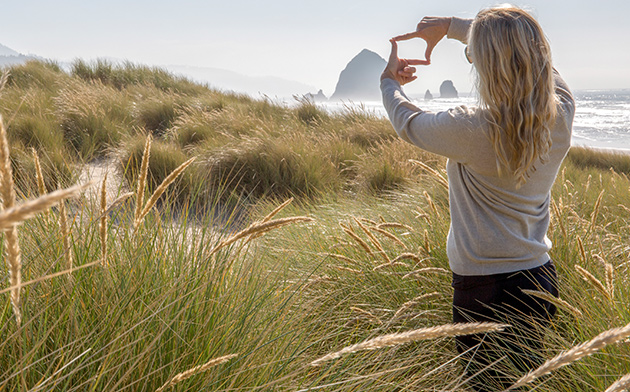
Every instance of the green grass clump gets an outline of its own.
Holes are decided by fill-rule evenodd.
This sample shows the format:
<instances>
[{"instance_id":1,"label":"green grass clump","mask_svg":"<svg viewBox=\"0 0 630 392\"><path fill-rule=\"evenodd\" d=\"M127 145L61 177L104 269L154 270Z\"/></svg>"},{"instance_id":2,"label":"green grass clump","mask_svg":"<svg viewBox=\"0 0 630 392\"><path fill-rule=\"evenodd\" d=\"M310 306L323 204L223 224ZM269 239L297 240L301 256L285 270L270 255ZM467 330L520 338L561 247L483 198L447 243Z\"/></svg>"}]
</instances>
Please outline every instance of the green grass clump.
<instances>
[{"instance_id":1,"label":"green grass clump","mask_svg":"<svg viewBox=\"0 0 630 392\"><path fill-rule=\"evenodd\" d=\"M147 183L149 192L153 192L171 172L187 160L187 155L175 145L157 140L153 142L151 147ZM139 175L146 137L140 134L125 142L125 148L120 150L118 154L119 169L130 184L137 183ZM167 191L167 195L173 202L189 200L193 197L200 203L202 199L200 193L208 193L199 185L203 183L203 178L197 166L193 163L176 181Z\"/></svg>"},{"instance_id":2,"label":"green grass clump","mask_svg":"<svg viewBox=\"0 0 630 392\"><path fill-rule=\"evenodd\" d=\"M124 135L129 133L132 126L130 108L130 102L125 95L114 89L100 83L85 84L73 81L62 88L54 99L58 118L65 138L72 148L76 150L81 158L86 160L95 156L102 156L106 151L118 145Z\"/></svg>"},{"instance_id":3,"label":"green grass clump","mask_svg":"<svg viewBox=\"0 0 630 392\"><path fill-rule=\"evenodd\" d=\"M78 59L72 65L71 74L86 81L98 81L106 85L109 85L121 90L132 85L150 85L160 90L193 95L204 92L205 88L192 82L184 77L176 76L166 70L156 67L151 67L135 64L127 61L120 64L115 64L107 60L99 59L91 63Z\"/></svg>"},{"instance_id":4,"label":"green grass clump","mask_svg":"<svg viewBox=\"0 0 630 392\"><path fill-rule=\"evenodd\" d=\"M67 76L58 64L53 61L37 61L33 60L21 65L16 65L9 68L9 77L7 83L8 87L23 89L35 88L39 89L52 90L56 88L55 84L62 80L67 78Z\"/></svg>"},{"instance_id":5,"label":"green grass clump","mask_svg":"<svg viewBox=\"0 0 630 392\"><path fill-rule=\"evenodd\" d=\"M574 164L584 168L595 167L603 169L611 169L620 173L630 174L630 155L626 153L622 152L600 150L583 147L572 147L569 152L567 158Z\"/></svg>"},{"instance_id":6,"label":"green grass clump","mask_svg":"<svg viewBox=\"0 0 630 392\"><path fill-rule=\"evenodd\" d=\"M288 138L281 143L277 143L263 138L250 139L234 147L222 148L208 152L207 168L211 180L215 187L223 184L234 193L243 194L249 197L259 198L264 196L287 197L293 196L314 197L324 192L338 190L341 185L337 172L328 160L312 151L313 145L307 140L298 137Z\"/></svg>"}]
</instances>

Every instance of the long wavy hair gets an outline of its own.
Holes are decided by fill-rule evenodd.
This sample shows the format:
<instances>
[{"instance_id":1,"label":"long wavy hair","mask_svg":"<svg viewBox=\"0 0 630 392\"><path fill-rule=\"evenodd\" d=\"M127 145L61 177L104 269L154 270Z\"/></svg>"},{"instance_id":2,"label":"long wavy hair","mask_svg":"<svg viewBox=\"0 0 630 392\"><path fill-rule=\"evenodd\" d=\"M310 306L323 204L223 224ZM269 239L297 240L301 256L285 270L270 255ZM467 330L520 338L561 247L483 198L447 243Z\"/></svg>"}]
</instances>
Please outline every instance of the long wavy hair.
<instances>
[{"instance_id":1,"label":"long wavy hair","mask_svg":"<svg viewBox=\"0 0 630 392\"><path fill-rule=\"evenodd\" d=\"M557 97L554 90L553 71L550 46L538 22L527 12L511 5L482 10L475 19L470 32L468 50L477 71L477 86L480 98L480 106L484 109L490 124L490 138L496 154L497 168L500 174L505 170L515 177L518 187L522 186L536 169L536 162L546 163L551 146L551 132L557 113Z\"/></svg>"}]
</instances>

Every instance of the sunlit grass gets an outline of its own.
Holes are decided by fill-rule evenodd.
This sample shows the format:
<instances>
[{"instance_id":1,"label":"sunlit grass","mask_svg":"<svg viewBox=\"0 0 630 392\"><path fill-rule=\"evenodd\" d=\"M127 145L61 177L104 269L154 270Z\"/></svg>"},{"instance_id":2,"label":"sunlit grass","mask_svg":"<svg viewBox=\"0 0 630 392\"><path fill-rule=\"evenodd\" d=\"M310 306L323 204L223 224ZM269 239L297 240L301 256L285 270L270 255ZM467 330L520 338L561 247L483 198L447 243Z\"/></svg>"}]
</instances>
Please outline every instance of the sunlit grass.
<instances>
[{"instance_id":1,"label":"sunlit grass","mask_svg":"<svg viewBox=\"0 0 630 392\"><path fill-rule=\"evenodd\" d=\"M11 300L9 270L4 266L0 315L0 391L51 390L78 391L153 391L167 384L172 390L261 391L465 391L465 378L450 337L345 354L312 367L312 362L346 347L387 335L449 324L451 320L451 280L445 246L450 221L443 160L398 140L387 121L357 109L330 115L306 101L294 108L232 94L224 94L140 65L76 62L70 75L48 62L14 67L0 104L7 127L19 204L40 194L34 153L40 158L46 191L76 183L83 165L95 159L112 162L107 176L118 181L103 202L99 190L65 203L67 235L60 233L61 209L55 207L17 226L21 255L21 282L36 281L21 288L19 325ZM553 188L549 237L554 246L551 253L560 274L560 298L575 309L562 308L545 334L544 355L549 359L610 329L630 324L628 284L630 241L630 187L626 156L573 148ZM564 366L528 385L540 391L603 391L629 370L630 352L626 341ZM191 157L196 157L140 221L134 212L170 173ZM145 196L136 196L146 135L153 134ZM134 194L110 209L114 199L130 191ZM206 369L202 365L227 356L227 361ZM273 210L292 196L296 198L279 212ZM68 254L74 271L68 273Z\"/></svg>"}]
</instances>

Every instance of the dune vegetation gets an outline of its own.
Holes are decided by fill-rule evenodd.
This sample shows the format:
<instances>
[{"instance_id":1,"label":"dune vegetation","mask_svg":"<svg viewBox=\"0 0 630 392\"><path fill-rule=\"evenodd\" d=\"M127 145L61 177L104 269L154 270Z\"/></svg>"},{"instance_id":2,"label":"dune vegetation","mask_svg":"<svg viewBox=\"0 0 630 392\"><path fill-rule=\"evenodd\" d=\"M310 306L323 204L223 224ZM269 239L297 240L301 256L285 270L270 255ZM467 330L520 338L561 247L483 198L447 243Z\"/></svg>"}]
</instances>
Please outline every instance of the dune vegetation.
<instances>
[{"instance_id":1,"label":"dune vegetation","mask_svg":"<svg viewBox=\"0 0 630 392\"><path fill-rule=\"evenodd\" d=\"M303 99L292 106L215 90L154 68L131 64L89 63L78 60L67 73L54 63L34 62L10 68L0 82L0 175L2 259L0 295L0 391L466 391L466 379L454 348L453 335L478 331L491 334L504 326L496 324L451 324L451 290L445 242L449 227L448 194L444 160L398 140L387 120L354 106L334 115ZM630 257L630 157L576 147L570 151L552 191L550 239L560 278L559 313L545 333L544 356L550 360L519 383L538 391L626 391L630 366ZM100 165L107 175L88 183L85 169Z\"/></svg>"}]
</instances>

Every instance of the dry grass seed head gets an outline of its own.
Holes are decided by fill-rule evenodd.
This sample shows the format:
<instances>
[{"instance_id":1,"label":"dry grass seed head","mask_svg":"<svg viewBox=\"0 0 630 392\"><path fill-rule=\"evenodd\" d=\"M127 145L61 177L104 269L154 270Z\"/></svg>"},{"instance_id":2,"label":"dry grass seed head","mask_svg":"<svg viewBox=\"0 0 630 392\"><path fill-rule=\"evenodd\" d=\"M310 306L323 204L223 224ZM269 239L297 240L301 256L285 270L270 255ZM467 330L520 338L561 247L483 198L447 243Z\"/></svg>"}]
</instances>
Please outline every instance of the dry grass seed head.
<instances>
[{"instance_id":1,"label":"dry grass seed head","mask_svg":"<svg viewBox=\"0 0 630 392\"><path fill-rule=\"evenodd\" d=\"M431 248L429 240L429 234L427 230L425 228L424 233L424 249L427 254L430 254L431 252Z\"/></svg>"},{"instance_id":2,"label":"dry grass seed head","mask_svg":"<svg viewBox=\"0 0 630 392\"><path fill-rule=\"evenodd\" d=\"M0 229L4 230L16 225L26 220L39 213L47 210L51 207L57 204L61 200L76 196L90 185L91 183L86 184L69 188L49 193L36 199L25 202L17 206L15 206L0 213Z\"/></svg>"},{"instance_id":3,"label":"dry grass seed head","mask_svg":"<svg viewBox=\"0 0 630 392\"><path fill-rule=\"evenodd\" d=\"M622 392L630 390L630 374L627 374L616 381L608 388L603 392Z\"/></svg>"},{"instance_id":4,"label":"dry grass seed head","mask_svg":"<svg viewBox=\"0 0 630 392\"><path fill-rule=\"evenodd\" d=\"M22 317L20 306L21 299L20 294L21 274L21 252L18 237L17 228L14 226L5 230L6 242L6 259L9 269L10 285L16 287L11 291L10 300L17 324L20 325ZM16 196L14 188L13 176L10 159L10 153L6 130L3 121L2 116L0 116L0 194L2 198L2 205L0 209L10 209L15 206ZM6 72L2 78L4 79L7 74Z\"/></svg>"},{"instance_id":5,"label":"dry grass seed head","mask_svg":"<svg viewBox=\"0 0 630 392\"><path fill-rule=\"evenodd\" d=\"M384 236L390 239L405 249L409 249L408 248L398 237L391 233L377 227L372 227L371 230Z\"/></svg>"},{"instance_id":6,"label":"dry grass seed head","mask_svg":"<svg viewBox=\"0 0 630 392\"><path fill-rule=\"evenodd\" d=\"M312 362L311 366L318 366L324 362L338 358L345 354L348 354L364 350L373 350L381 348L400 345L415 341L422 340L479 333L496 332L504 329L506 325L494 323L460 323L456 324L449 324L419 329L401 333L396 333L384 335L356 344L346 347L339 351L328 354Z\"/></svg>"},{"instance_id":7,"label":"dry grass seed head","mask_svg":"<svg viewBox=\"0 0 630 392\"><path fill-rule=\"evenodd\" d=\"M368 319L380 325L383 324L381 320L370 312L366 310L357 307L351 306L350 309L364 316Z\"/></svg>"},{"instance_id":8,"label":"dry grass seed head","mask_svg":"<svg viewBox=\"0 0 630 392\"><path fill-rule=\"evenodd\" d=\"M601 255L595 254L593 257L600 262L603 266L605 270L606 278L606 286L609 292L611 297L614 297L614 268L612 264L607 262Z\"/></svg>"},{"instance_id":9,"label":"dry grass seed head","mask_svg":"<svg viewBox=\"0 0 630 392\"><path fill-rule=\"evenodd\" d=\"M291 224L299 222L311 222L315 219L308 217L296 217L281 218L265 222L255 222L246 228L235 234L227 239L222 241L211 250L208 256L211 256L221 249L230 245L246 237L259 233L263 233Z\"/></svg>"},{"instance_id":10,"label":"dry grass seed head","mask_svg":"<svg viewBox=\"0 0 630 392\"><path fill-rule=\"evenodd\" d=\"M213 367L226 362L235 357L239 354L231 354L213 359L209 361L202 365L197 366L176 375L155 391L156 392L161 392L175 385L176 384L189 378L196 374L204 372Z\"/></svg>"},{"instance_id":11,"label":"dry grass seed head","mask_svg":"<svg viewBox=\"0 0 630 392\"><path fill-rule=\"evenodd\" d=\"M347 262L354 265L359 265L359 262L346 256L332 253L328 253L327 256L330 256L339 260Z\"/></svg>"},{"instance_id":12,"label":"dry grass seed head","mask_svg":"<svg viewBox=\"0 0 630 392\"><path fill-rule=\"evenodd\" d=\"M432 298L441 295L437 292L433 292L429 293L426 293L404 303L396 312L390 321L390 323L396 320L403 314L410 309L415 306L430 298Z\"/></svg>"},{"instance_id":13,"label":"dry grass seed head","mask_svg":"<svg viewBox=\"0 0 630 392\"><path fill-rule=\"evenodd\" d=\"M340 271L349 272L353 273L354 274L362 274L363 272L359 270L347 267L334 265L329 266Z\"/></svg>"},{"instance_id":14,"label":"dry grass seed head","mask_svg":"<svg viewBox=\"0 0 630 392\"><path fill-rule=\"evenodd\" d=\"M138 179L137 189L136 194L136 199L135 222L139 222L141 213L144 205L144 193L146 184L146 180L148 175L148 165L150 157L150 152L152 139L152 135L148 133L146 141L141 163L141 167Z\"/></svg>"},{"instance_id":15,"label":"dry grass seed head","mask_svg":"<svg viewBox=\"0 0 630 392\"><path fill-rule=\"evenodd\" d=\"M560 210L558 206L553 198L551 198L551 203L552 209L554 213L555 220L558 224L559 225L563 235L566 239L567 236L567 232L562 221L561 216Z\"/></svg>"},{"instance_id":16,"label":"dry grass seed head","mask_svg":"<svg viewBox=\"0 0 630 392\"><path fill-rule=\"evenodd\" d=\"M381 244L366 226L362 224L360 220L354 217L353 218L357 224L366 235L369 239L373 246L377 249L379 253L386 263L390 263L391 261L387 255Z\"/></svg>"},{"instance_id":17,"label":"dry grass seed head","mask_svg":"<svg viewBox=\"0 0 630 392\"><path fill-rule=\"evenodd\" d=\"M447 274L451 273L447 270L443 268L437 267L425 267L427 268L422 268L404 275L403 278L404 279L411 277L417 277L425 273L434 273Z\"/></svg>"},{"instance_id":18,"label":"dry grass seed head","mask_svg":"<svg viewBox=\"0 0 630 392\"><path fill-rule=\"evenodd\" d=\"M587 270L580 266L576 264L575 267L577 271L581 274L584 280L592 284L603 296L609 300L613 300L609 292L601 282Z\"/></svg>"},{"instance_id":19,"label":"dry grass seed head","mask_svg":"<svg viewBox=\"0 0 630 392\"><path fill-rule=\"evenodd\" d=\"M439 217L441 216L435 204L434 203L432 198L427 191L423 191L423 194L427 201L431 209L435 214L438 218Z\"/></svg>"},{"instance_id":20,"label":"dry grass seed head","mask_svg":"<svg viewBox=\"0 0 630 392\"><path fill-rule=\"evenodd\" d=\"M403 260L411 260L415 261L417 265L427 260L427 258L421 259L418 255L411 253L403 253L395 258L392 262L392 263L397 262Z\"/></svg>"},{"instance_id":21,"label":"dry grass seed head","mask_svg":"<svg viewBox=\"0 0 630 392\"><path fill-rule=\"evenodd\" d=\"M343 228L343 231L355 241L369 256L372 256L373 254L368 244L362 239L353 231L349 229Z\"/></svg>"},{"instance_id":22,"label":"dry grass seed head","mask_svg":"<svg viewBox=\"0 0 630 392\"><path fill-rule=\"evenodd\" d=\"M157 201L166 190L169 185L177 179L181 173L195 160L195 156L183 163L171 172L162 182L156 189L151 196L142 210L139 217L136 221L135 225L136 227L141 223L144 218L150 211L155 205Z\"/></svg>"},{"instance_id":23,"label":"dry grass seed head","mask_svg":"<svg viewBox=\"0 0 630 392\"><path fill-rule=\"evenodd\" d=\"M47 193L46 190L44 179L43 175L39 158L36 150L33 147L32 151L36 172L36 177L38 188L38 189L40 196L41 196Z\"/></svg>"},{"instance_id":24,"label":"dry grass seed head","mask_svg":"<svg viewBox=\"0 0 630 392\"><path fill-rule=\"evenodd\" d=\"M393 228L397 228L404 229L410 231L414 231L412 227L400 223L394 222L384 222L377 225L375 226L380 229Z\"/></svg>"},{"instance_id":25,"label":"dry grass seed head","mask_svg":"<svg viewBox=\"0 0 630 392\"><path fill-rule=\"evenodd\" d=\"M590 230L592 230L595 226L595 225L599 212L603 196L605 192L605 189L602 189L595 203L592 214L591 215Z\"/></svg>"},{"instance_id":26,"label":"dry grass seed head","mask_svg":"<svg viewBox=\"0 0 630 392\"><path fill-rule=\"evenodd\" d=\"M421 167L432 175L436 181L446 189L448 190L449 186L448 181L441 173L422 162L417 160L410 159L409 162L410 162L417 165Z\"/></svg>"},{"instance_id":27,"label":"dry grass seed head","mask_svg":"<svg viewBox=\"0 0 630 392\"><path fill-rule=\"evenodd\" d=\"M565 309L577 318L581 318L583 316L582 312L567 302L548 293L540 291L534 290L520 289L523 293L542 299L551 303L557 306L557 307Z\"/></svg>"},{"instance_id":28,"label":"dry grass seed head","mask_svg":"<svg viewBox=\"0 0 630 392\"><path fill-rule=\"evenodd\" d=\"M583 245L582 239L578 236L577 237L577 242L580 254L583 261L585 264L587 261L587 259L585 249Z\"/></svg>"},{"instance_id":29,"label":"dry grass seed head","mask_svg":"<svg viewBox=\"0 0 630 392\"><path fill-rule=\"evenodd\" d=\"M410 267L409 265L403 262L395 262L391 261L393 262L387 262L383 264L377 266L373 268L374 273L375 272L382 269L386 268L401 267Z\"/></svg>"},{"instance_id":30,"label":"dry grass seed head","mask_svg":"<svg viewBox=\"0 0 630 392\"><path fill-rule=\"evenodd\" d=\"M531 371L520 379L505 391L509 391L527 384L542 376L551 372L561 367L574 362L582 358L593 354L606 346L617 342L624 339L630 335L630 323L624 327L610 329L601 333L589 341L585 342L559 354L555 357L547 361L538 368Z\"/></svg>"}]
</instances>

